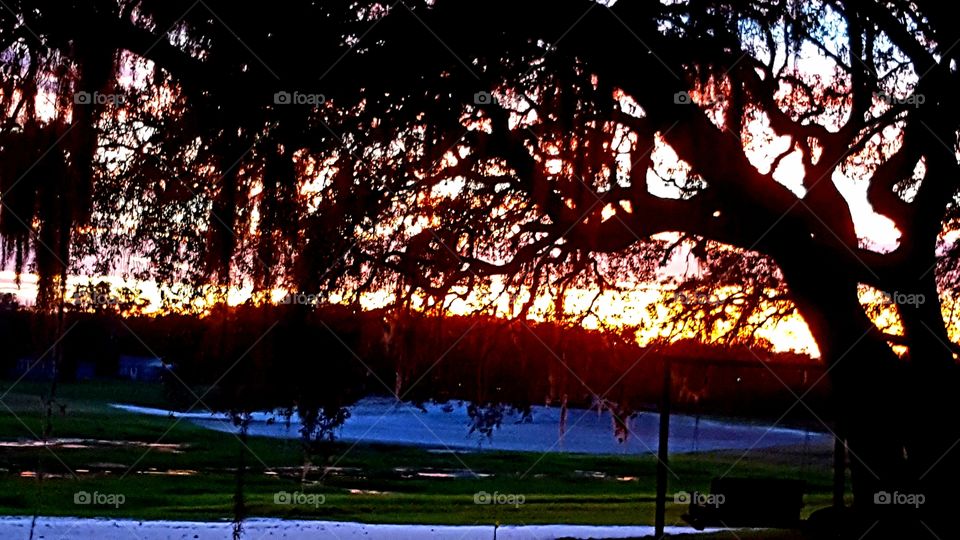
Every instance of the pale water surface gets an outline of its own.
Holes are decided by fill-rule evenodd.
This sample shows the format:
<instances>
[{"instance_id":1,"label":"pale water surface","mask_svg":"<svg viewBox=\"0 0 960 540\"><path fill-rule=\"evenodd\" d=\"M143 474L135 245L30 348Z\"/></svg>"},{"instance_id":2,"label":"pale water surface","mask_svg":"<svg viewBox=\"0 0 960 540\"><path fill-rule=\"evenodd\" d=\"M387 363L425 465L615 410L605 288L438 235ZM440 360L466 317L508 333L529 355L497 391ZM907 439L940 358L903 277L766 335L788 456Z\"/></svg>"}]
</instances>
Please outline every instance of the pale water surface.
<instances>
[{"instance_id":1,"label":"pale water surface","mask_svg":"<svg viewBox=\"0 0 960 540\"><path fill-rule=\"evenodd\" d=\"M477 432L470 433L470 421L465 404L451 403L445 405L427 404L424 410L386 398L367 398L350 407L350 418L335 432L338 440L411 445L453 450L487 449L542 452L562 452L604 454L625 454L656 453L658 440L659 418L658 413L641 413L630 420L630 436L622 443L615 438L610 413L579 409L569 409L566 432L560 437L560 408L537 406L532 408L532 415L526 420L516 413L506 413L499 429L489 438ZM675 453L758 449L784 445L830 445L830 434L783 427L706 419L685 415L672 415L671 419L670 450ZM249 430L250 435L283 438L298 438L300 425L295 416L288 426L284 418L265 413L254 414ZM124 410L150 415L183 416L198 425L218 431L236 431L234 425L223 416L206 413L173 413L169 411L125 405L113 405Z\"/></svg>"}]
</instances>

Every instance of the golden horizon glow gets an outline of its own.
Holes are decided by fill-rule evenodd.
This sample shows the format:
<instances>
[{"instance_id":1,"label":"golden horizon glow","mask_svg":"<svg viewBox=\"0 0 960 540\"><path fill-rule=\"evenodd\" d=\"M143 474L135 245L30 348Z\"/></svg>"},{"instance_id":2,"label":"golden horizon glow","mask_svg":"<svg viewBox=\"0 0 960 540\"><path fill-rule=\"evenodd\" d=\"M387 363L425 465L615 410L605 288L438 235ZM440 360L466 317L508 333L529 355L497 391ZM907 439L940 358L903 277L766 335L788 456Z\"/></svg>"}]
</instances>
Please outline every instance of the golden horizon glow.
<instances>
[{"instance_id":1,"label":"golden horizon glow","mask_svg":"<svg viewBox=\"0 0 960 540\"><path fill-rule=\"evenodd\" d=\"M638 342L642 346L654 340L671 337L666 324L672 306L664 300L666 290L650 285L640 285L629 291L608 291L600 295L593 307L595 314L584 317L582 326L587 329L598 329L602 326L635 328ZM504 318L517 316L521 305L529 299L529 291L507 294L494 283L494 292L486 296L474 290L465 300L451 294L445 301L445 311L453 315L468 315L477 313L481 305L491 304L493 315ZM819 350L804 320L798 315L791 315L770 326L761 327L755 336L769 341L775 351L793 351L819 358ZM77 286L104 281L110 283L113 290L120 287L138 288L150 303L142 312L147 315L163 314L160 303L160 290L155 283L127 281L114 276L86 277L75 276L68 279L68 299ZM0 293L13 293L25 304L30 304L29 292L35 294L37 278L32 274L22 274L20 289L13 284L13 272L0 272ZM599 290L568 290L564 302L565 314L569 316L584 312ZM533 301L527 320L534 322L546 322L553 319L555 302L552 296L542 295ZM365 311L388 307L396 300L393 294L381 291L362 294L358 302ZM874 319L880 329L894 335L901 335L902 331L896 311L890 306L885 306ZM226 305L236 306L251 300L252 286L231 287L226 294ZM212 306L222 302L223 295L208 294L205 299L196 301L193 306L198 312L207 313ZM880 292L864 287L860 297L865 304L880 302ZM282 288L274 288L269 295L268 302L278 304L290 293ZM334 304L345 303L343 296L333 294L320 300ZM421 310L427 307L423 296L414 298L413 307ZM956 320L949 327L951 338L960 335ZM695 337L691 334L680 333L672 336L673 340ZM954 305L944 305L945 315ZM717 291L721 296L731 291Z\"/></svg>"}]
</instances>

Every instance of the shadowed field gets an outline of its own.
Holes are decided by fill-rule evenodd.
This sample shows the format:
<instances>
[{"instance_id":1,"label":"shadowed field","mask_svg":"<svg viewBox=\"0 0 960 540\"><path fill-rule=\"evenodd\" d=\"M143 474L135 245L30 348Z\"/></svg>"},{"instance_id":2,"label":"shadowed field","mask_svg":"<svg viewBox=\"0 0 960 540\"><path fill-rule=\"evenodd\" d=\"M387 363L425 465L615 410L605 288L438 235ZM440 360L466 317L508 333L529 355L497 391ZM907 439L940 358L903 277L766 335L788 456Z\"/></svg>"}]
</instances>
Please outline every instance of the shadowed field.
<instances>
[{"instance_id":1,"label":"shadowed field","mask_svg":"<svg viewBox=\"0 0 960 540\"><path fill-rule=\"evenodd\" d=\"M625 456L492 451L440 452L424 448L331 442L309 457L310 467L304 472L304 454L299 441L252 437L244 444L232 434L214 432L171 418L135 415L111 408L106 403L119 401L154 407L167 406L159 385L131 383L70 384L61 386L48 447L35 444L41 429L40 385L21 383L1 399L0 424L0 514L192 520L232 518L241 456L244 466L243 493L246 515L255 516L394 523L473 524L491 523L516 524L572 523L593 524L649 524L653 522L655 460L651 455ZM711 477L720 475L801 478L807 482L804 514L830 503L830 449L815 448L805 453L798 447L781 447L745 453L732 451L673 456L669 491L707 491ZM76 493L123 495L123 504L75 504ZM668 523L681 525L682 504L668 505ZM277 501L278 493L301 494L292 504ZM476 504L484 495L503 504Z\"/></svg>"}]
</instances>

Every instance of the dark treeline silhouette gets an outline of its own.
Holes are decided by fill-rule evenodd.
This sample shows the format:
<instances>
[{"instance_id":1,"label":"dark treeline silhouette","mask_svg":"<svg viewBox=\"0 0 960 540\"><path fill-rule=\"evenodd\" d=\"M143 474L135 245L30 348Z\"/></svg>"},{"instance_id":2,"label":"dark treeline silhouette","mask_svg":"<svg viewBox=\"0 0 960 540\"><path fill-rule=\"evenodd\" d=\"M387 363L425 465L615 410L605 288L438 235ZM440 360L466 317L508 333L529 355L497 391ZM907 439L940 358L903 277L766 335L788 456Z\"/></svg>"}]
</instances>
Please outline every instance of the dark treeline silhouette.
<instances>
[{"instance_id":1,"label":"dark treeline silhouette","mask_svg":"<svg viewBox=\"0 0 960 540\"><path fill-rule=\"evenodd\" d=\"M382 394L410 402L461 400L481 405L505 404L521 409L543 404L567 407L600 407L623 414L655 408L662 392L664 357L671 358L674 408L681 411L755 418L775 418L825 375L822 364L806 355L772 352L754 347L706 345L693 340L642 347L631 337L550 323L535 323L480 316L440 316L382 310L358 311L345 306L324 306L316 309L297 305L216 307L205 318L175 314L123 318L111 313L71 313L66 317L60 369L62 379L70 379L79 362L94 362L99 376L114 376L120 355L158 355L173 368L164 381L174 407L209 406L218 410L246 412L295 407L303 416L321 412L330 419L361 397ZM26 329L38 315L27 311L0 313L9 329ZM42 343L4 350L3 362L8 369L23 355L42 353ZM814 387L810 402L825 416L826 385ZM206 394L202 404L194 398Z\"/></svg>"}]
</instances>

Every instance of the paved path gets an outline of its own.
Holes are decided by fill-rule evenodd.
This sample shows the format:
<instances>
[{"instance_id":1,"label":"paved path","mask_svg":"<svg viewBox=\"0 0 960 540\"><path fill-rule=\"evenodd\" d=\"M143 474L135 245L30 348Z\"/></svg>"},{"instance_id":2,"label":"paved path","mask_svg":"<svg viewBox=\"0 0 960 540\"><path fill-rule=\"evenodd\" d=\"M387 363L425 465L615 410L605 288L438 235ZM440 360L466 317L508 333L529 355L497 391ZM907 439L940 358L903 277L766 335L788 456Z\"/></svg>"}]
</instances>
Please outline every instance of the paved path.
<instances>
[{"instance_id":1,"label":"paved path","mask_svg":"<svg viewBox=\"0 0 960 540\"><path fill-rule=\"evenodd\" d=\"M243 540L305 540L309 539L352 540L416 540L439 539L464 540L492 540L494 528L487 526L376 525L344 522L307 521L287 521L272 519L250 519L244 525ZM37 522L33 538L37 540L73 540L82 539L111 540L223 540L231 538L232 524L223 522L209 523L200 522L134 521L108 519L40 518ZM552 540L563 537L582 538L635 538L654 534L650 526L610 526L538 525L534 526L502 527L497 531L497 540ZM0 517L0 537L4 540L26 540L30 539L31 517ZM671 534L694 533L693 529L681 527L670 527L667 532Z\"/></svg>"}]
</instances>

